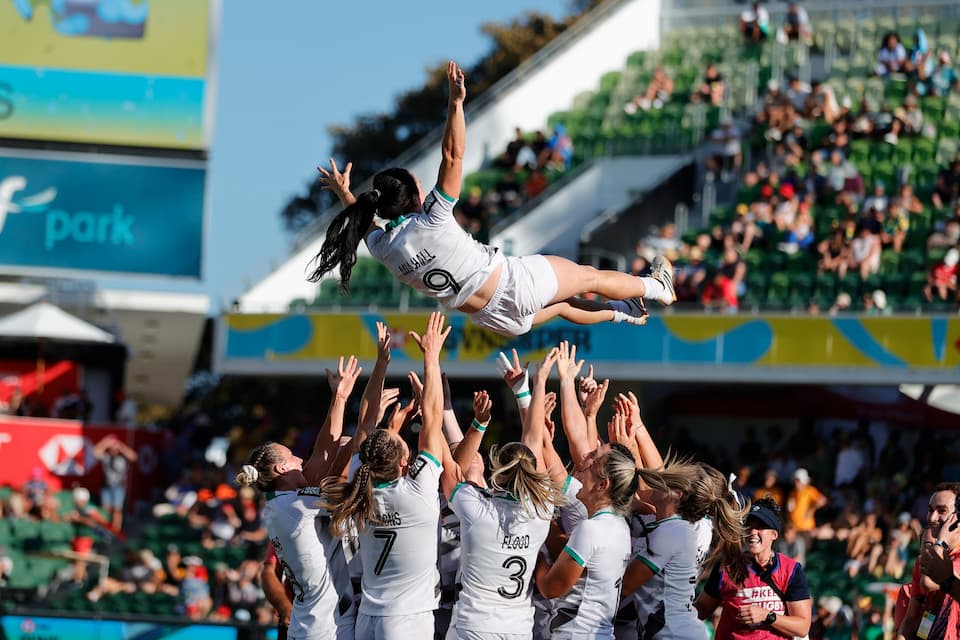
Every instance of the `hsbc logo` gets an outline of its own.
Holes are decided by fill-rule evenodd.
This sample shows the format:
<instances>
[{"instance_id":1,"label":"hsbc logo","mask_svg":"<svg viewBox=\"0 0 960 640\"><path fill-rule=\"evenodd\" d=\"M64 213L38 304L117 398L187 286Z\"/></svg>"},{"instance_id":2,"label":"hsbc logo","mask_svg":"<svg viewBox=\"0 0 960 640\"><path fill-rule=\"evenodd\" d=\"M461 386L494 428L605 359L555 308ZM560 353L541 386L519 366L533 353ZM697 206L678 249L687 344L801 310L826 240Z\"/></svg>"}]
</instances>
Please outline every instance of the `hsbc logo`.
<instances>
[{"instance_id":1,"label":"hsbc logo","mask_svg":"<svg viewBox=\"0 0 960 640\"><path fill-rule=\"evenodd\" d=\"M50 472L59 476L75 476L84 475L93 468L96 463L92 444L86 437L78 435L55 435L42 446L38 452L39 457Z\"/></svg>"}]
</instances>

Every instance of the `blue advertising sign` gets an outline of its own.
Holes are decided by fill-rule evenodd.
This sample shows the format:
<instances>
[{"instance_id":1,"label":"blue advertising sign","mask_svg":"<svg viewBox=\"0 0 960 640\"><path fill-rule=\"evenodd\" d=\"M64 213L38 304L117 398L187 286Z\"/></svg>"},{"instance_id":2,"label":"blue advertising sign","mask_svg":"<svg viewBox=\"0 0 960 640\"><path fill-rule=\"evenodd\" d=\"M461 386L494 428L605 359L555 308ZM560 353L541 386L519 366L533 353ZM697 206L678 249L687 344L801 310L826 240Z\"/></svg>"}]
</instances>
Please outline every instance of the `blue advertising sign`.
<instances>
[{"instance_id":1,"label":"blue advertising sign","mask_svg":"<svg viewBox=\"0 0 960 640\"><path fill-rule=\"evenodd\" d=\"M237 629L231 626L207 625L173 625L156 622L139 622L91 619L42 617L22 615L5 615L0 620L0 628L8 640L132 640L146 638L157 640L236 640L238 635Z\"/></svg>"},{"instance_id":2,"label":"blue advertising sign","mask_svg":"<svg viewBox=\"0 0 960 640\"><path fill-rule=\"evenodd\" d=\"M201 274L205 169L196 164L171 161L156 164L142 158L126 164L113 158L104 162L102 156L67 156L60 154L54 158L5 152L0 155L0 265L16 270L49 271L77 270L199 278Z\"/></svg>"}]
</instances>

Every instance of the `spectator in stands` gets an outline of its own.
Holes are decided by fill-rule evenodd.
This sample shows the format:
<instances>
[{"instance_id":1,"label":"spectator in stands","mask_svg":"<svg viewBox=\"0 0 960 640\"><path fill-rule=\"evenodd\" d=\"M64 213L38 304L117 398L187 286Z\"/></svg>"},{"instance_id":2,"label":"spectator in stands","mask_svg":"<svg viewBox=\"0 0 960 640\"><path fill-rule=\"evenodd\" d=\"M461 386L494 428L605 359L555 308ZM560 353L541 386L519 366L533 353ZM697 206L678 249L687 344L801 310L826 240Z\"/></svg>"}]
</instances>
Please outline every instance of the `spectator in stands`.
<instances>
[{"instance_id":1,"label":"spectator in stands","mask_svg":"<svg viewBox=\"0 0 960 640\"><path fill-rule=\"evenodd\" d=\"M112 527L116 531L122 531L124 505L129 473L129 465L137 461L138 456L137 452L118 439L115 435L109 434L99 441L94 450L94 454L103 467L104 481L101 491L101 505L108 513Z\"/></svg>"},{"instance_id":2,"label":"spectator in stands","mask_svg":"<svg viewBox=\"0 0 960 640\"><path fill-rule=\"evenodd\" d=\"M777 551L790 558L802 565L806 565L806 541L798 535L796 528L793 523L788 521L784 524L783 531L783 538L779 539L776 546Z\"/></svg>"},{"instance_id":3,"label":"spectator in stands","mask_svg":"<svg viewBox=\"0 0 960 640\"><path fill-rule=\"evenodd\" d=\"M872 215L873 212L878 212L885 213L889 206L889 199L885 191L885 184L881 181L877 181L874 186L874 190L873 194L865 199L863 203L863 211L865 215Z\"/></svg>"},{"instance_id":4,"label":"spectator in stands","mask_svg":"<svg viewBox=\"0 0 960 640\"><path fill-rule=\"evenodd\" d=\"M812 43L813 33L809 17L805 9L795 0L790 0L788 4L788 9L781 27L781 32L785 40L798 40L810 44Z\"/></svg>"},{"instance_id":5,"label":"spectator in stands","mask_svg":"<svg viewBox=\"0 0 960 640\"><path fill-rule=\"evenodd\" d=\"M545 191L549 185L549 183L543 171L538 168L533 168L523 186L526 200L531 200L535 198Z\"/></svg>"},{"instance_id":6,"label":"spectator in stands","mask_svg":"<svg viewBox=\"0 0 960 640\"><path fill-rule=\"evenodd\" d=\"M704 288L701 297L701 301L705 309L710 310L717 310L724 313L737 313L739 303L734 283L721 272L717 270L711 280Z\"/></svg>"},{"instance_id":7,"label":"spectator in stands","mask_svg":"<svg viewBox=\"0 0 960 640\"><path fill-rule=\"evenodd\" d=\"M908 214L919 214L923 213L925 209L923 204L919 198L915 195L913 188L908 182L900 186L900 190L893 203L899 206Z\"/></svg>"},{"instance_id":8,"label":"spectator in stands","mask_svg":"<svg viewBox=\"0 0 960 640\"><path fill-rule=\"evenodd\" d=\"M956 300L958 287L958 262L960 262L960 251L955 247L947 251L942 261L933 266L928 276L928 283L924 289L924 294L927 300L932 302L935 294L940 301Z\"/></svg>"},{"instance_id":9,"label":"spectator in stands","mask_svg":"<svg viewBox=\"0 0 960 640\"><path fill-rule=\"evenodd\" d=\"M828 124L832 124L837 118L839 114L839 107L835 93L829 85L819 80L812 80L810 92L803 106L801 113L804 118L810 120L822 119Z\"/></svg>"},{"instance_id":10,"label":"spectator in stands","mask_svg":"<svg viewBox=\"0 0 960 640\"><path fill-rule=\"evenodd\" d=\"M717 107L722 105L725 95L725 84L723 76L715 64L709 63L706 68L703 81L691 97L692 102L708 104Z\"/></svg>"},{"instance_id":11,"label":"spectator in stands","mask_svg":"<svg viewBox=\"0 0 960 640\"><path fill-rule=\"evenodd\" d=\"M909 513L903 512L898 515L895 528L890 532L887 552L884 567L884 573L898 581L902 579L909 556L909 548L916 536L916 532L912 525L912 519Z\"/></svg>"},{"instance_id":12,"label":"spectator in stands","mask_svg":"<svg viewBox=\"0 0 960 640\"><path fill-rule=\"evenodd\" d=\"M811 479L806 469L798 467L793 476L793 489L790 493L787 500L787 510L789 519L793 524L799 534L809 537L817 527L815 516L817 511L827 505L828 500L818 489L811 484Z\"/></svg>"},{"instance_id":13,"label":"spectator in stands","mask_svg":"<svg viewBox=\"0 0 960 640\"><path fill-rule=\"evenodd\" d=\"M780 246L781 250L789 254L800 252L808 252L815 242L815 236L813 226L813 219L809 212L809 202L801 202L799 208L798 213L793 222L789 225L787 234L784 243Z\"/></svg>"},{"instance_id":14,"label":"spectator in stands","mask_svg":"<svg viewBox=\"0 0 960 640\"><path fill-rule=\"evenodd\" d=\"M901 42L900 36L895 32L891 31L884 34L882 41L882 45L878 53L877 64L875 71L878 76L885 79L891 74L901 72L907 60L907 53Z\"/></svg>"},{"instance_id":15,"label":"spectator in stands","mask_svg":"<svg viewBox=\"0 0 960 640\"><path fill-rule=\"evenodd\" d=\"M872 232L868 224L859 224L856 236L851 242L850 251L849 268L859 271L861 279L865 280L879 270L881 247L879 236Z\"/></svg>"},{"instance_id":16,"label":"spectator in stands","mask_svg":"<svg viewBox=\"0 0 960 640\"><path fill-rule=\"evenodd\" d=\"M770 79L767 84L767 89L762 100L760 110L757 114L756 121L767 126L766 136L768 140L778 140L777 134L782 126L785 119L784 114L785 108L789 101L787 97L780 88L780 83L775 79Z\"/></svg>"},{"instance_id":17,"label":"spectator in stands","mask_svg":"<svg viewBox=\"0 0 960 640\"><path fill-rule=\"evenodd\" d=\"M802 82L798 76L791 74L788 78L788 86L785 93L786 97L793 105L797 113L802 113L811 94L812 88L809 84Z\"/></svg>"},{"instance_id":18,"label":"spectator in stands","mask_svg":"<svg viewBox=\"0 0 960 640\"><path fill-rule=\"evenodd\" d=\"M80 420L84 422L88 422L93 408L85 390L80 390L66 393L57 398L53 403L51 409L51 417L63 419Z\"/></svg>"},{"instance_id":19,"label":"spectator in stands","mask_svg":"<svg viewBox=\"0 0 960 640\"><path fill-rule=\"evenodd\" d=\"M741 34L746 42L761 42L767 39L769 32L769 14L766 8L762 6L760 2L753 2L751 7L742 12L739 19L739 29Z\"/></svg>"},{"instance_id":20,"label":"spectator in stands","mask_svg":"<svg viewBox=\"0 0 960 640\"><path fill-rule=\"evenodd\" d=\"M914 33L914 43L908 55L907 61L904 66L910 80L911 84L922 83L928 80L935 66L935 62L932 51L929 46L929 42L923 29L917 29Z\"/></svg>"},{"instance_id":21,"label":"spectator in stands","mask_svg":"<svg viewBox=\"0 0 960 640\"><path fill-rule=\"evenodd\" d=\"M937 208L952 207L960 202L957 195L960 194L960 154L953 159L949 168L945 168L939 172L936 180L934 192L932 196L932 203Z\"/></svg>"},{"instance_id":22,"label":"spectator in stands","mask_svg":"<svg viewBox=\"0 0 960 640\"><path fill-rule=\"evenodd\" d=\"M487 206L484 202L482 190L479 186L474 186L469 189L467 198L458 202L454 212L459 224L470 233L475 236L481 234L487 224L489 214Z\"/></svg>"},{"instance_id":23,"label":"spectator in stands","mask_svg":"<svg viewBox=\"0 0 960 640\"><path fill-rule=\"evenodd\" d=\"M936 132L932 125L927 124L923 113L918 106L916 97L912 95L907 95L904 101L903 108L895 111L895 119L902 121L902 135L911 136L918 136L935 137Z\"/></svg>"},{"instance_id":24,"label":"spectator in stands","mask_svg":"<svg viewBox=\"0 0 960 640\"><path fill-rule=\"evenodd\" d=\"M918 82L915 89L919 96L932 95L940 97L948 97L951 92L957 91L960 86L960 77L951 63L950 54L946 51L941 51L934 67L926 81Z\"/></svg>"},{"instance_id":25,"label":"spectator in stands","mask_svg":"<svg viewBox=\"0 0 960 640\"><path fill-rule=\"evenodd\" d=\"M211 597L208 572L201 558L194 556L188 556L182 560L185 567L184 574L180 587L180 608L182 613L192 620L205 619L211 611L213 602Z\"/></svg>"},{"instance_id":26,"label":"spectator in stands","mask_svg":"<svg viewBox=\"0 0 960 640\"><path fill-rule=\"evenodd\" d=\"M718 270L722 274L726 280L730 282L737 297L743 296L746 292L746 285L747 265L741 258L735 247L728 247L724 252L722 260Z\"/></svg>"},{"instance_id":27,"label":"spectator in stands","mask_svg":"<svg viewBox=\"0 0 960 640\"><path fill-rule=\"evenodd\" d=\"M775 469L768 469L764 475L763 485L755 490L751 500L755 502L764 499L772 500L778 507L782 509L784 505L784 494L782 489L778 483L779 475Z\"/></svg>"},{"instance_id":28,"label":"spectator in stands","mask_svg":"<svg viewBox=\"0 0 960 640\"><path fill-rule=\"evenodd\" d=\"M676 224L668 222L662 225L657 235L647 237L643 241L644 246L654 251L655 254L662 254L672 261L676 260L682 247L682 241L676 237Z\"/></svg>"},{"instance_id":29,"label":"spectator in stands","mask_svg":"<svg viewBox=\"0 0 960 640\"><path fill-rule=\"evenodd\" d=\"M910 220L902 205L898 202L893 202L884 218L880 234L881 244L882 248L889 248L898 253L901 252L910 227Z\"/></svg>"},{"instance_id":30,"label":"spectator in stands","mask_svg":"<svg viewBox=\"0 0 960 640\"><path fill-rule=\"evenodd\" d=\"M686 302L696 301L700 290L707 277L708 271L704 258L704 252L700 247L694 246L689 250L686 264L677 264L675 271L675 288L677 292L678 300Z\"/></svg>"},{"instance_id":31,"label":"spectator in stands","mask_svg":"<svg viewBox=\"0 0 960 640\"><path fill-rule=\"evenodd\" d=\"M722 179L729 180L739 169L742 163L741 135L730 116L725 116L721 122L720 127L714 130L711 134L712 149L706 161L707 168L715 173L720 174Z\"/></svg>"},{"instance_id":32,"label":"spectator in stands","mask_svg":"<svg viewBox=\"0 0 960 640\"><path fill-rule=\"evenodd\" d=\"M948 249L952 247L960 246L960 204L958 206L954 216L937 227L928 239L927 246L928 251L934 249Z\"/></svg>"},{"instance_id":33,"label":"spectator in stands","mask_svg":"<svg viewBox=\"0 0 960 640\"><path fill-rule=\"evenodd\" d=\"M554 131L552 136L548 141L546 147L539 157L538 167L543 168L550 168L558 170L567 170L572 162L574 150L573 143L566 130L565 125L559 124L554 127Z\"/></svg>"},{"instance_id":34,"label":"spectator in stands","mask_svg":"<svg viewBox=\"0 0 960 640\"><path fill-rule=\"evenodd\" d=\"M638 95L625 105L624 110L628 115L632 115L639 109L645 110L660 109L668 103L674 91L674 80L666 73L661 65L657 65L643 95Z\"/></svg>"},{"instance_id":35,"label":"spectator in stands","mask_svg":"<svg viewBox=\"0 0 960 640\"><path fill-rule=\"evenodd\" d=\"M518 179L518 173L515 168L504 174L494 187L495 199L501 209L509 213L515 210L521 206L523 202L522 193L523 188Z\"/></svg>"},{"instance_id":36,"label":"spectator in stands","mask_svg":"<svg viewBox=\"0 0 960 640\"><path fill-rule=\"evenodd\" d=\"M515 137L507 145L505 150L497 157L493 163L495 167L505 170L510 170L519 165L518 158L521 150L528 145L521 130L518 126L515 130Z\"/></svg>"},{"instance_id":37,"label":"spectator in stands","mask_svg":"<svg viewBox=\"0 0 960 640\"><path fill-rule=\"evenodd\" d=\"M834 475L834 486L840 488L851 484L862 489L863 485L862 475L866 470L866 462L863 451L856 446L852 438L844 434L841 438L840 447L837 456Z\"/></svg>"}]
</instances>

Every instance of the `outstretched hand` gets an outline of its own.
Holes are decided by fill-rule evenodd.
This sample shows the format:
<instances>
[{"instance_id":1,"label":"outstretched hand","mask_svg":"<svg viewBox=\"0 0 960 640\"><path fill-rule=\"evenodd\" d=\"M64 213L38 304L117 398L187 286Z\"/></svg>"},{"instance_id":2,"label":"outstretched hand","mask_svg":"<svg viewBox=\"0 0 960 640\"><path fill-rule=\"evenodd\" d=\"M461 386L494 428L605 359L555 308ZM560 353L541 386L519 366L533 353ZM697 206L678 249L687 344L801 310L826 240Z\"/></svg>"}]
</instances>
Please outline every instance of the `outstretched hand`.
<instances>
[{"instance_id":1,"label":"outstretched hand","mask_svg":"<svg viewBox=\"0 0 960 640\"><path fill-rule=\"evenodd\" d=\"M529 362L520 365L518 354L516 349L512 349L512 361L505 353L500 352L496 362L496 367L498 372L507 384L516 393L523 387L528 384L528 370Z\"/></svg>"},{"instance_id":2,"label":"outstretched hand","mask_svg":"<svg viewBox=\"0 0 960 640\"><path fill-rule=\"evenodd\" d=\"M376 322L377 336L377 362L380 364L389 364L391 356L391 336L388 328L386 324L378 321Z\"/></svg>"},{"instance_id":3,"label":"outstretched hand","mask_svg":"<svg viewBox=\"0 0 960 640\"><path fill-rule=\"evenodd\" d=\"M641 460L639 449L631 427L628 426L626 417L618 411L613 414L608 424L608 434L611 444L619 444L627 448L631 453L636 463Z\"/></svg>"},{"instance_id":4,"label":"outstretched hand","mask_svg":"<svg viewBox=\"0 0 960 640\"><path fill-rule=\"evenodd\" d=\"M463 101L466 96L465 81L464 71L452 60L448 62L447 71L447 76L451 100Z\"/></svg>"},{"instance_id":5,"label":"outstretched hand","mask_svg":"<svg viewBox=\"0 0 960 640\"><path fill-rule=\"evenodd\" d=\"M431 356L438 357L444 343L452 328L448 325L444 330L445 316L440 312L431 312L427 326L423 334L421 335L413 331L409 331L409 336L416 342L423 352L425 356Z\"/></svg>"},{"instance_id":6,"label":"outstretched hand","mask_svg":"<svg viewBox=\"0 0 960 640\"><path fill-rule=\"evenodd\" d=\"M327 368L325 371L328 383L332 392L342 399L348 398L362 370L356 358L352 354L345 363L343 355L339 359L336 373Z\"/></svg>"},{"instance_id":7,"label":"outstretched hand","mask_svg":"<svg viewBox=\"0 0 960 640\"><path fill-rule=\"evenodd\" d=\"M576 344L572 345L565 341L561 341L558 350L557 364L558 372L561 382L574 378L580 372L585 360L576 361L576 357L577 349Z\"/></svg>"},{"instance_id":8,"label":"outstretched hand","mask_svg":"<svg viewBox=\"0 0 960 640\"><path fill-rule=\"evenodd\" d=\"M345 206L350 203L344 202L352 197L350 190L350 174L352 170L352 162L347 162L342 172L338 168L335 161L331 156L330 161L330 169L328 170L321 165L316 167L321 175L319 179L322 190L332 191Z\"/></svg>"},{"instance_id":9,"label":"outstretched hand","mask_svg":"<svg viewBox=\"0 0 960 640\"><path fill-rule=\"evenodd\" d=\"M487 424L491 418L492 402L486 390L474 392L473 399L474 416L476 421L482 424Z\"/></svg>"}]
</instances>

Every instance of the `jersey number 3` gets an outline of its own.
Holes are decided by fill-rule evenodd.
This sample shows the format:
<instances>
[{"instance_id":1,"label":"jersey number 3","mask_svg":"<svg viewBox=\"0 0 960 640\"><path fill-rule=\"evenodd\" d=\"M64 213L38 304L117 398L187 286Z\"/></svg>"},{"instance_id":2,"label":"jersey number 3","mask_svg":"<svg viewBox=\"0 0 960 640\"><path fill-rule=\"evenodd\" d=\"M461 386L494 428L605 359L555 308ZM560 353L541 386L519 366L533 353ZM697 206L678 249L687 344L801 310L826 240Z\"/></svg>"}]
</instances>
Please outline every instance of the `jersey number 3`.
<instances>
[{"instance_id":1,"label":"jersey number 3","mask_svg":"<svg viewBox=\"0 0 960 640\"><path fill-rule=\"evenodd\" d=\"M499 587L497 591L500 596L507 599L514 599L520 597L524 592L525 583L524 578L527 568L527 563L524 558L517 556L511 556L504 561L502 567L506 569L516 569L509 577L515 588L509 590L503 587Z\"/></svg>"},{"instance_id":2,"label":"jersey number 3","mask_svg":"<svg viewBox=\"0 0 960 640\"><path fill-rule=\"evenodd\" d=\"M384 545L374 569L374 575L380 575L383 568L397 537L397 532L385 529L375 529L372 537L384 540Z\"/></svg>"}]
</instances>

